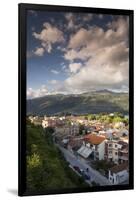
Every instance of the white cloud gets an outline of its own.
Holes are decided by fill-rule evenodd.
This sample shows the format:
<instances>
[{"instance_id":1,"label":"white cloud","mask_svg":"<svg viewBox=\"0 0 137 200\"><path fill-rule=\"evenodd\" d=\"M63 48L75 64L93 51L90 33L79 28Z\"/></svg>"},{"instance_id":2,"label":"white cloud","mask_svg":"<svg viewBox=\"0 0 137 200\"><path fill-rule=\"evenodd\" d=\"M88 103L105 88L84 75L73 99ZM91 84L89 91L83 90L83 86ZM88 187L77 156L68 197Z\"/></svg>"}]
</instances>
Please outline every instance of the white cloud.
<instances>
[{"instance_id":1,"label":"white cloud","mask_svg":"<svg viewBox=\"0 0 137 200\"><path fill-rule=\"evenodd\" d=\"M108 25L108 29L106 30L96 26L91 27L88 29L82 28L72 35L69 41L67 50L64 55L65 59L71 62L76 59L80 59L84 61L84 67L81 66L78 71L70 75L66 80L64 84L68 90L87 91L91 89L98 88L102 89L105 88L120 88L124 86L128 88L129 68L129 59L128 36L128 20L124 18L120 17L117 20Z\"/></svg>"},{"instance_id":2,"label":"white cloud","mask_svg":"<svg viewBox=\"0 0 137 200\"><path fill-rule=\"evenodd\" d=\"M64 41L63 32L59 30L59 29L54 26L53 26L49 23L44 23L43 26L44 27L42 31L39 33L33 32L34 37L37 39L38 39L43 42L49 43L53 44L52 43L60 42Z\"/></svg>"},{"instance_id":3,"label":"white cloud","mask_svg":"<svg viewBox=\"0 0 137 200\"><path fill-rule=\"evenodd\" d=\"M49 81L49 83L53 85L58 84L58 81L53 79L54 80Z\"/></svg>"},{"instance_id":4,"label":"white cloud","mask_svg":"<svg viewBox=\"0 0 137 200\"><path fill-rule=\"evenodd\" d=\"M55 70L51 70L52 73L55 74L59 74L59 71Z\"/></svg>"},{"instance_id":5,"label":"white cloud","mask_svg":"<svg viewBox=\"0 0 137 200\"><path fill-rule=\"evenodd\" d=\"M69 69L68 65L63 65L61 69L62 69L62 72L66 74L68 76L69 76L71 72L70 71L70 67Z\"/></svg>"},{"instance_id":6,"label":"white cloud","mask_svg":"<svg viewBox=\"0 0 137 200\"><path fill-rule=\"evenodd\" d=\"M51 44L49 43L42 42L41 44L45 50L46 51L49 53L51 52L52 48Z\"/></svg>"},{"instance_id":7,"label":"white cloud","mask_svg":"<svg viewBox=\"0 0 137 200\"><path fill-rule=\"evenodd\" d=\"M93 60L89 60L91 61L87 62L84 68L80 68L82 69L77 73L67 79L66 79L65 83L68 88L76 89L80 91L86 91L96 88L101 88L99 89L108 88L119 87L119 84L122 85L127 82L127 78L125 75L123 76L124 67L127 68L128 68L128 61L127 63L123 63L123 68L116 70L115 69L115 68L109 65L104 65L106 66L100 65L92 66L92 65L94 61ZM98 64L97 62L96 64Z\"/></svg>"},{"instance_id":8,"label":"white cloud","mask_svg":"<svg viewBox=\"0 0 137 200\"><path fill-rule=\"evenodd\" d=\"M34 52L35 55L39 56L43 56L44 52L44 48L40 47L39 49L38 46Z\"/></svg>"},{"instance_id":9,"label":"white cloud","mask_svg":"<svg viewBox=\"0 0 137 200\"><path fill-rule=\"evenodd\" d=\"M77 33L71 36L68 47L71 48L78 48L84 45L88 40L90 36L91 39L91 31L87 31L86 29L82 28L81 29L77 31Z\"/></svg>"},{"instance_id":10,"label":"white cloud","mask_svg":"<svg viewBox=\"0 0 137 200\"><path fill-rule=\"evenodd\" d=\"M27 93L27 98L30 99L44 96L49 94L47 87L44 85L43 85L38 89L36 89L28 88Z\"/></svg>"},{"instance_id":11,"label":"white cloud","mask_svg":"<svg viewBox=\"0 0 137 200\"><path fill-rule=\"evenodd\" d=\"M65 14L65 17L67 21L67 23L65 27L68 31L69 30L75 31L82 27L84 23L89 21L92 20L93 16L93 14L81 13L75 13L75 14L70 12L70 13Z\"/></svg>"},{"instance_id":12,"label":"white cloud","mask_svg":"<svg viewBox=\"0 0 137 200\"><path fill-rule=\"evenodd\" d=\"M113 22L108 24L108 28L109 27L105 32L104 29L96 26L93 26L88 29L83 28L79 29L76 33L71 36L68 46L68 49L73 49L77 50L81 48L81 47L85 47L91 50L95 50L99 48L110 46L111 46L120 42L123 41L127 42L128 36L128 20L125 19L120 17L117 21L113 21Z\"/></svg>"},{"instance_id":13,"label":"white cloud","mask_svg":"<svg viewBox=\"0 0 137 200\"><path fill-rule=\"evenodd\" d=\"M41 42L41 47L42 45L41 49L43 46L44 51L48 51L46 52L50 53L52 49L52 45L56 43L63 42L64 40L63 32L56 27L51 25L51 24L46 22L46 23L43 24L43 28L41 32L39 33L33 32L33 36Z\"/></svg>"},{"instance_id":14,"label":"white cloud","mask_svg":"<svg viewBox=\"0 0 137 200\"><path fill-rule=\"evenodd\" d=\"M91 57L91 50L90 52L88 48L83 48L79 50L71 49L65 52L67 53L64 54L64 58L67 60L72 61L76 59L86 60L87 59Z\"/></svg>"},{"instance_id":15,"label":"white cloud","mask_svg":"<svg viewBox=\"0 0 137 200\"><path fill-rule=\"evenodd\" d=\"M94 89L112 89L116 91L127 90L128 86L129 72L129 58L128 35L128 19L120 17L107 25L106 29L96 26L85 28L81 28L76 31L71 36L67 46L62 52L64 53L64 58L67 62L61 62L61 70L67 74L68 78L63 81L52 80L48 83L52 85L52 91L48 91L46 85L37 90L34 90L30 87L27 92L28 96L36 97L47 94L65 93L63 94L72 93L79 93L88 91ZM46 23L43 30L39 34L35 32L34 37L41 41L41 47L37 48L35 52L39 56L43 55L46 50L49 54L52 50L53 44L59 41L62 42L64 41L63 33L59 32L57 28L50 25L51 24ZM65 17L69 21L74 17L71 13ZM61 72L53 69L50 72L57 75ZM62 46L58 46L58 50L62 50ZM53 36L52 31L56 33L54 39ZM68 60L70 63L67 65Z\"/></svg>"},{"instance_id":16,"label":"white cloud","mask_svg":"<svg viewBox=\"0 0 137 200\"><path fill-rule=\"evenodd\" d=\"M75 73L79 71L82 66L82 64L80 63L71 63L70 65L69 63L69 68L71 73Z\"/></svg>"},{"instance_id":17,"label":"white cloud","mask_svg":"<svg viewBox=\"0 0 137 200\"><path fill-rule=\"evenodd\" d=\"M91 16L90 14L88 15L89 14L84 14L80 15L79 13L75 14L71 13L67 13L66 15L65 13L65 17L67 21L67 24L65 25L64 26L66 30L73 31L77 30L82 26L81 21L85 21L83 22L87 21L87 18L88 20Z\"/></svg>"}]
</instances>

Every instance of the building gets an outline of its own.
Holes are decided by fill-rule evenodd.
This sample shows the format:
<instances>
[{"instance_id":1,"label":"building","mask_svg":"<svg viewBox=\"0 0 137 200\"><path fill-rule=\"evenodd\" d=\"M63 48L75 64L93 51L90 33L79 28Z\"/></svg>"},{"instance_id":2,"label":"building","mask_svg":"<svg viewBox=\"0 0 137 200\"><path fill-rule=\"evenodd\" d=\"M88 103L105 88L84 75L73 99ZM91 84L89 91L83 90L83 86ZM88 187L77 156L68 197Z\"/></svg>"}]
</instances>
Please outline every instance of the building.
<instances>
[{"instance_id":1,"label":"building","mask_svg":"<svg viewBox=\"0 0 137 200\"><path fill-rule=\"evenodd\" d=\"M64 119L62 117L61 119L53 116L54 117L47 117L45 116L43 121L42 122L42 126L43 128L52 127L53 128L59 125L64 125L65 123Z\"/></svg>"},{"instance_id":2,"label":"building","mask_svg":"<svg viewBox=\"0 0 137 200\"><path fill-rule=\"evenodd\" d=\"M70 128L70 134L73 136L75 136L79 134L79 125L76 123L71 123Z\"/></svg>"},{"instance_id":3,"label":"building","mask_svg":"<svg viewBox=\"0 0 137 200\"><path fill-rule=\"evenodd\" d=\"M118 165L117 165L113 167L110 169L109 170L109 179L110 183L114 185L127 183L129 178L128 168L128 164L126 163Z\"/></svg>"},{"instance_id":4,"label":"building","mask_svg":"<svg viewBox=\"0 0 137 200\"><path fill-rule=\"evenodd\" d=\"M125 124L122 122L116 122L114 125L114 127L120 129L121 128L125 128Z\"/></svg>"},{"instance_id":5,"label":"building","mask_svg":"<svg viewBox=\"0 0 137 200\"><path fill-rule=\"evenodd\" d=\"M129 142L129 137L127 136L122 136L124 137L120 137L120 140L128 144Z\"/></svg>"},{"instance_id":6,"label":"building","mask_svg":"<svg viewBox=\"0 0 137 200\"><path fill-rule=\"evenodd\" d=\"M31 122L32 123L35 125L42 125L42 123L43 117L36 116L32 117L34 116L29 116L29 119Z\"/></svg>"},{"instance_id":7,"label":"building","mask_svg":"<svg viewBox=\"0 0 137 200\"><path fill-rule=\"evenodd\" d=\"M112 163L116 164L128 163L128 144L126 142L119 140L107 140L105 146L105 160L109 161L110 162L114 162Z\"/></svg>"},{"instance_id":8,"label":"building","mask_svg":"<svg viewBox=\"0 0 137 200\"><path fill-rule=\"evenodd\" d=\"M33 119L34 117L33 116L29 116L28 119L29 119L31 123L33 123Z\"/></svg>"},{"instance_id":9,"label":"building","mask_svg":"<svg viewBox=\"0 0 137 200\"><path fill-rule=\"evenodd\" d=\"M67 145L67 149L73 153L77 151L81 146L83 143L83 138L81 137L71 137Z\"/></svg>"},{"instance_id":10,"label":"building","mask_svg":"<svg viewBox=\"0 0 137 200\"><path fill-rule=\"evenodd\" d=\"M128 144L126 142L120 141L119 142L120 145L121 143L122 147L119 151L118 154L118 160L119 164L126 163L128 163L128 156L129 158L128 151Z\"/></svg>"},{"instance_id":11,"label":"building","mask_svg":"<svg viewBox=\"0 0 137 200\"><path fill-rule=\"evenodd\" d=\"M79 134L79 126L75 124L71 125L73 124L69 125L57 125L55 128L55 132L56 136L59 136L60 138L66 136L75 136Z\"/></svg>"},{"instance_id":12,"label":"building","mask_svg":"<svg viewBox=\"0 0 137 200\"><path fill-rule=\"evenodd\" d=\"M105 159L109 161L110 162L115 162L113 163L118 164L119 160L119 154L118 156L119 150L120 149L122 148L122 144L118 143L118 141L114 140L108 140L106 141L105 152Z\"/></svg>"},{"instance_id":13,"label":"building","mask_svg":"<svg viewBox=\"0 0 137 200\"><path fill-rule=\"evenodd\" d=\"M44 128L51 127L55 127L57 122L55 121L57 120L49 119L44 119L42 122L42 127Z\"/></svg>"},{"instance_id":14,"label":"building","mask_svg":"<svg viewBox=\"0 0 137 200\"><path fill-rule=\"evenodd\" d=\"M87 158L90 156L93 160L104 160L105 146L105 137L103 136L98 135L94 134L89 134L84 137L83 144L79 150L77 151L82 157Z\"/></svg>"}]
</instances>

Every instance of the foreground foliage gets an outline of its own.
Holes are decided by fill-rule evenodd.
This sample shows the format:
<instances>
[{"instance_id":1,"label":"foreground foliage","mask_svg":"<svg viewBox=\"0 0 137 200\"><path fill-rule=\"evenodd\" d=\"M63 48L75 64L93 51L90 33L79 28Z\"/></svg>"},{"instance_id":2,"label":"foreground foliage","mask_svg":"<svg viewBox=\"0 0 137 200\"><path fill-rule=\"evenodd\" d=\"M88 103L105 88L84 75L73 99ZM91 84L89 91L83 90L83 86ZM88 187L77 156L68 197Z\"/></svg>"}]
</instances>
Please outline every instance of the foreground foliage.
<instances>
[{"instance_id":1,"label":"foreground foliage","mask_svg":"<svg viewBox=\"0 0 137 200\"><path fill-rule=\"evenodd\" d=\"M52 190L69 188L84 187L88 187L88 186L81 177L80 177L76 174L68 167L68 163L65 161L63 156L61 153L53 143L51 135L53 131L51 130L53 129L47 129L47 131L43 131L42 127L31 125L33 124L28 123L27 126L27 191L36 192L46 191Z\"/></svg>"}]
</instances>

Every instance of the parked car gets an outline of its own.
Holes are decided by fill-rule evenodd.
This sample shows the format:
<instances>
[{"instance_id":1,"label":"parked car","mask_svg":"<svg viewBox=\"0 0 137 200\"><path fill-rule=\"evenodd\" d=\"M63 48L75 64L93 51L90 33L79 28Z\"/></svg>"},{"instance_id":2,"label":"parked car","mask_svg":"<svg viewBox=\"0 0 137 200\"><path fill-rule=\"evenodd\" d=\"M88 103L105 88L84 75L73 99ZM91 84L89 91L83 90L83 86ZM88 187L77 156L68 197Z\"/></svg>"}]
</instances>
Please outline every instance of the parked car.
<instances>
[{"instance_id":1,"label":"parked car","mask_svg":"<svg viewBox=\"0 0 137 200\"><path fill-rule=\"evenodd\" d=\"M86 174L83 175L83 176L86 180L90 180L90 176Z\"/></svg>"},{"instance_id":2,"label":"parked car","mask_svg":"<svg viewBox=\"0 0 137 200\"><path fill-rule=\"evenodd\" d=\"M73 166L73 167L77 172L81 173L80 170L81 169L77 166Z\"/></svg>"},{"instance_id":3,"label":"parked car","mask_svg":"<svg viewBox=\"0 0 137 200\"><path fill-rule=\"evenodd\" d=\"M87 180L90 180L90 176L86 173L83 171L82 173L82 177Z\"/></svg>"},{"instance_id":4,"label":"parked car","mask_svg":"<svg viewBox=\"0 0 137 200\"><path fill-rule=\"evenodd\" d=\"M82 169L80 169L80 173L83 174L84 172L84 170Z\"/></svg>"}]
</instances>

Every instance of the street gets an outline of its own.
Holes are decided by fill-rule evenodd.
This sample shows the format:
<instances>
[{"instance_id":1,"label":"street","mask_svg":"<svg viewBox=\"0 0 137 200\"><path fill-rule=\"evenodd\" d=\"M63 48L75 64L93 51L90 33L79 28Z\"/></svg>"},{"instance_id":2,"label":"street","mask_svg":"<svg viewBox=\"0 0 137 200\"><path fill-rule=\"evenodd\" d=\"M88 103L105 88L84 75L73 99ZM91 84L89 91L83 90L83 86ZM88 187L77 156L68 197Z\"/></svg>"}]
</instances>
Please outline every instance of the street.
<instances>
[{"instance_id":1,"label":"street","mask_svg":"<svg viewBox=\"0 0 137 200\"><path fill-rule=\"evenodd\" d=\"M90 177L90 182L94 181L95 182L101 185L101 186L106 185L111 185L111 184L106 177L102 176L99 172L92 168L87 164L86 164L82 158L78 157L73 154L68 150L64 148L57 144L56 144L61 151L64 155L65 159L70 163L70 165L74 166L78 166L79 168L84 170L85 172L87 168L89 169L88 172L87 172Z\"/></svg>"}]
</instances>

